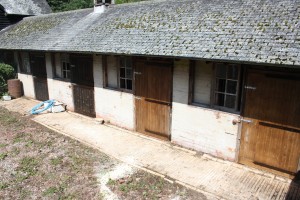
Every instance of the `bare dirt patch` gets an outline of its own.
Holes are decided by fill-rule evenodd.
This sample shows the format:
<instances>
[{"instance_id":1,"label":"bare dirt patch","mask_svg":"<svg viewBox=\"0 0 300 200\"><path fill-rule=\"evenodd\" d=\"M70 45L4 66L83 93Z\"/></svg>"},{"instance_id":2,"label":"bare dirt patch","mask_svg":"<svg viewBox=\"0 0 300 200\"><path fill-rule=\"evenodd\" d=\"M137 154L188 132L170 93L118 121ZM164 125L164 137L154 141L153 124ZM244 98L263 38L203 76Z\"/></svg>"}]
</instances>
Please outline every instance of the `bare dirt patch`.
<instances>
[{"instance_id":1,"label":"bare dirt patch","mask_svg":"<svg viewBox=\"0 0 300 200\"><path fill-rule=\"evenodd\" d=\"M166 200L168 199L177 200L181 199L188 200L203 200L207 199L206 196L200 193L186 188L178 184L167 181L161 177L159 177L144 171L138 170L134 174L117 179L109 179L107 184L109 187L120 199L129 200L136 199L134 200L151 199L162 199Z\"/></svg>"},{"instance_id":2,"label":"bare dirt patch","mask_svg":"<svg viewBox=\"0 0 300 200\"><path fill-rule=\"evenodd\" d=\"M96 150L86 146L77 141L64 136L46 128L29 119L30 117L11 112L0 106L0 199L129 199L172 199L176 200L183 199L192 199L203 200L207 198L204 195L174 183L171 183L159 177L120 162Z\"/></svg>"},{"instance_id":3,"label":"bare dirt patch","mask_svg":"<svg viewBox=\"0 0 300 200\"><path fill-rule=\"evenodd\" d=\"M103 173L119 162L110 158L104 154L83 145L77 141L71 139L56 133L30 120L30 118L22 116L16 113L9 112L5 109L0 107L0 199L39 199L43 198L50 199L101 199L102 197L96 175L98 173Z\"/></svg>"}]
</instances>

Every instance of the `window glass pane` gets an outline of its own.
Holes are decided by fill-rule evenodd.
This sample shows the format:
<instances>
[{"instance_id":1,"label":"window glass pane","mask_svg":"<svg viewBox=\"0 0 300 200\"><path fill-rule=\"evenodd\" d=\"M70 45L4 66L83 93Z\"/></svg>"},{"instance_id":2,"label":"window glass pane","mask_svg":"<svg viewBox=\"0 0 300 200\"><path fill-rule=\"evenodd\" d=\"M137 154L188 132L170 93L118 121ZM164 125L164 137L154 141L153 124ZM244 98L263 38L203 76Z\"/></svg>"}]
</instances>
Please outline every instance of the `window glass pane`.
<instances>
[{"instance_id":1,"label":"window glass pane","mask_svg":"<svg viewBox=\"0 0 300 200\"><path fill-rule=\"evenodd\" d=\"M129 79L126 80L127 88L128 90L132 90L132 80L127 80Z\"/></svg>"},{"instance_id":2,"label":"window glass pane","mask_svg":"<svg viewBox=\"0 0 300 200\"><path fill-rule=\"evenodd\" d=\"M201 61L196 61L195 71L194 78L195 78L194 82L193 101L195 103L206 105L208 105L210 104L211 94L211 79L213 72L212 65L210 62L209 64L205 62Z\"/></svg>"},{"instance_id":3,"label":"window glass pane","mask_svg":"<svg viewBox=\"0 0 300 200\"><path fill-rule=\"evenodd\" d=\"M127 58L126 61L126 68L132 68L132 62L131 58Z\"/></svg>"},{"instance_id":4,"label":"window glass pane","mask_svg":"<svg viewBox=\"0 0 300 200\"><path fill-rule=\"evenodd\" d=\"M216 74L217 78L226 78L226 66L222 64L218 64L216 67Z\"/></svg>"},{"instance_id":5,"label":"window glass pane","mask_svg":"<svg viewBox=\"0 0 300 200\"><path fill-rule=\"evenodd\" d=\"M125 67L125 57L121 57L120 60L120 67Z\"/></svg>"},{"instance_id":6,"label":"window glass pane","mask_svg":"<svg viewBox=\"0 0 300 200\"><path fill-rule=\"evenodd\" d=\"M226 84L226 80L224 79L217 79L216 82L217 82L216 85L216 91L221 92L225 92Z\"/></svg>"},{"instance_id":7,"label":"window glass pane","mask_svg":"<svg viewBox=\"0 0 300 200\"><path fill-rule=\"evenodd\" d=\"M120 68L120 76L121 78L125 78L125 68Z\"/></svg>"},{"instance_id":8,"label":"window glass pane","mask_svg":"<svg viewBox=\"0 0 300 200\"><path fill-rule=\"evenodd\" d=\"M237 93L237 81L229 81L231 80L227 81L227 86L226 93L235 94Z\"/></svg>"},{"instance_id":9,"label":"window glass pane","mask_svg":"<svg viewBox=\"0 0 300 200\"><path fill-rule=\"evenodd\" d=\"M125 79L120 79L120 88L126 89Z\"/></svg>"},{"instance_id":10,"label":"window glass pane","mask_svg":"<svg viewBox=\"0 0 300 200\"><path fill-rule=\"evenodd\" d=\"M63 70L67 69L66 68L65 62L62 62Z\"/></svg>"},{"instance_id":11,"label":"window glass pane","mask_svg":"<svg viewBox=\"0 0 300 200\"><path fill-rule=\"evenodd\" d=\"M67 75L66 71L63 71L63 78L68 78L66 77Z\"/></svg>"},{"instance_id":12,"label":"window glass pane","mask_svg":"<svg viewBox=\"0 0 300 200\"><path fill-rule=\"evenodd\" d=\"M216 93L215 96L215 105L222 106L224 106L225 96L224 94Z\"/></svg>"},{"instance_id":13,"label":"window glass pane","mask_svg":"<svg viewBox=\"0 0 300 200\"><path fill-rule=\"evenodd\" d=\"M119 60L117 57L113 56L108 56L107 59L107 86L111 88L119 88L119 85L118 85L120 81L118 75L120 75L120 66L118 66L122 63L118 63L123 59Z\"/></svg>"},{"instance_id":14,"label":"window glass pane","mask_svg":"<svg viewBox=\"0 0 300 200\"><path fill-rule=\"evenodd\" d=\"M70 63L67 63L66 70L70 70Z\"/></svg>"},{"instance_id":15,"label":"window glass pane","mask_svg":"<svg viewBox=\"0 0 300 200\"><path fill-rule=\"evenodd\" d=\"M232 79L237 80L238 78L238 74L239 70L237 66L235 65L229 65L227 68L227 77L228 79Z\"/></svg>"},{"instance_id":16,"label":"window glass pane","mask_svg":"<svg viewBox=\"0 0 300 200\"><path fill-rule=\"evenodd\" d=\"M70 71L67 71L66 74L66 78L70 78Z\"/></svg>"},{"instance_id":17,"label":"window glass pane","mask_svg":"<svg viewBox=\"0 0 300 200\"><path fill-rule=\"evenodd\" d=\"M235 107L235 102L236 96L230 95L226 95L226 98L225 107L234 109Z\"/></svg>"},{"instance_id":18,"label":"window glass pane","mask_svg":"<svg viewBox=\"0 0 300 200\"><path fill-rule=\"evenodd\" d=\"M132 69L126 69L126 78L127 78L131 79L132 77Z\"/></svg>"}]
</instances>

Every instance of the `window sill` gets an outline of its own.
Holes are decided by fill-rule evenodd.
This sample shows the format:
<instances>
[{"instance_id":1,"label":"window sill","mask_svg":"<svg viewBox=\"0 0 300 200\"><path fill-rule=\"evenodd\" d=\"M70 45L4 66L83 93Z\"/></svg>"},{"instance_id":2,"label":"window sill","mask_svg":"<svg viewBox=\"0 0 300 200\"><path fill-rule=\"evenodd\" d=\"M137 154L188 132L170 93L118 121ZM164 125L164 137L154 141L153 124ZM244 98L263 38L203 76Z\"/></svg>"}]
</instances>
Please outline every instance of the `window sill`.
<instances>
[{"instance_id":1,"label":"window sill","mask_svg":"<svg viewBox=\"0 0 300 200\"><path fill-rule=\"evenodd\" d=\"M33 75L29 72L18 72L19 74L28 75Z\"/></svg>"},{"instance_id":2,"label":"window sill","mask_svg":"<svg viewBox=\"0 0 300 200\"><path fill-rule=\"evenodd\" d=\"M61 81L66 82L71 82L71 80L69 79L62 78L58 77L54 77L53 80Z\"/></svg>"},{"instance_id":3,"label":"window sill","mask_svg":"<svg viewBox=\"0 0 300 200\"><path fill-rule=\"evenodd\" d=\"M105 89L111 90L119 92L130 93L128 94L133 94L133 91L131 90L127 90L119 88L107 87L102 87Z\"/></svg>"},{"instance_id":4,"label":"window sill","mask_svg":"<svg viewBox=\"0 0 300 200\"><path fill-rule=\"evenodd\" d=\"M240 115L242 113L239 111L235 111L221 107L217 106L212 107L209 105L202 104L196 103L193 102L193 103L187 105L197 108L200 108L213 111L218 111L223 113L236 115Z\"/></svg>"}]
</instances>

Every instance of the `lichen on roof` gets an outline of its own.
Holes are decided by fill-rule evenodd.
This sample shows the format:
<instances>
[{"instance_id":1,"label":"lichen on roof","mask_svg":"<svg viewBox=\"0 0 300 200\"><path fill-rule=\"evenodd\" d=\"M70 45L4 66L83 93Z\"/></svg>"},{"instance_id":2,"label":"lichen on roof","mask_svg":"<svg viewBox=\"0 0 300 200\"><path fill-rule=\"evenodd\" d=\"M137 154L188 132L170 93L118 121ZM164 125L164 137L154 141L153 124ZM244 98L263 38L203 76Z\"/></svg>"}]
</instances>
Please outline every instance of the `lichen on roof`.
<instances>
[{"instance_id":1,"label":"lichen on roof","mask_svg":"<svg viewBox=\"0 0 300 200\"><path fill-rule=\"evenodd\" d=\"M93 13L92 9L82 10L58 14L46 15L38 19L33 17L0 34L0 40L5 42L0 44L0 49L27 49L36 50L84 52L149 55L156 56L168 56L233 61L300 66L300 0L242 0L238 1L232 0L217 0L213 1L207 0L183 0L179 1L169 0L158 0L138 3L111 6L102 14Z\"/></svg>"}]
</instances>

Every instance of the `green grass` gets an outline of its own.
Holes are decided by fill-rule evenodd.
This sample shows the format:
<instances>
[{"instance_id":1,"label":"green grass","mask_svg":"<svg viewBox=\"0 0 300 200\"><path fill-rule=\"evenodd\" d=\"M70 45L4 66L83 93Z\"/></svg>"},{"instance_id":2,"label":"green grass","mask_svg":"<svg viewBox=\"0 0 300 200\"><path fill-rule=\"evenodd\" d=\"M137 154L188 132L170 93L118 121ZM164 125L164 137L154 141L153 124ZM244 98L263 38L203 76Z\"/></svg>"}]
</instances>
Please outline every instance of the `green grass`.
<instances>
[{"instance_id":1,"label":"green grass","mask_svg":"<svg viewBox=\"0 0 300 200\"><path fill-rule=\"evenodd\" d=\"M5 159L8 155L7 153L1 153L0 156L0 161Z\"/></svg>"},{"instance_id":2,"label":"green grass","mask_svg":"<svg viewBox=\"0 0 300 200\"><path fill-rule=\"evenodd\" d=\"M0 190L2 190L10 186L6 183L0 182Z\"/></svg>"},{"instance_id":3,"label":"green grass","mask_svg":"<svg viewBox=\"0 0 300 200\"><path fill-rule=\"evenodd\" d=\"M0 143L0 148L2 148L8 146L8 144L3 144L5 143L1 144Z\"/></svg>"},{"instance_id":4,"label":"green grass","mask_svg":"<svg viewBox=\"0 0 300 200\"><path fill-rule=\"evenodd\" d=\"M19 164L19 165L18 169L22 172L30 176L32 176L36 174L37 172L38 161L33 157L24 157Z\"/></svg>"},{"instance_id":5,"label":"green grass","mask_svg":"<svg viewBox=\"0 0 300 200\"><path fill-rule=\"evenodd\" d=\"M58 157L56 158L52 158L50 161L52 165L56 166L62 163L62 157Z\"/></svg>"},{"instance_id":6,"label":"green grass","mask_svg":"<svg viewBox=\"0 0 300 200\"><path fill-rule=\"evenodd\" d=\"M53 186L55 187L50 187L46 190L43 192L43 196L53 195L54 194L58 192L59 191L57 187Z\"/></svg>"}]
</instances>

